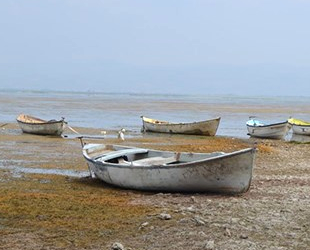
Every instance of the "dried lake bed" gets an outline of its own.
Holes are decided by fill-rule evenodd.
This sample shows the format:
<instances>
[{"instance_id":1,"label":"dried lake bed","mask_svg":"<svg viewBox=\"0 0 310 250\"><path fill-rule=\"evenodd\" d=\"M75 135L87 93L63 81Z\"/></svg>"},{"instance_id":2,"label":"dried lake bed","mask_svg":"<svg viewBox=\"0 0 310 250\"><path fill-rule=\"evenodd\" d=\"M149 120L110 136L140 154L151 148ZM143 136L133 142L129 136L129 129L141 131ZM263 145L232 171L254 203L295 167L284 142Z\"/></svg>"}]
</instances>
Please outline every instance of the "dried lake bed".
<instances>
[{"instance_id":1,"label":"dried lake bed","mask_svg":"<svg viewBox=\"0 0 310 250\"><path fill-rule=\"evenodd\" d=\"M125 249L147 249L151 250L170 249L310 249L310 144L273 140L259 140L222 137L168 136L149 134L143 135L127 132L125 141L119 141L116 135L117 131L107 131L107 138L103 140L85 140L89 142L119 144L176 151L205 152L220 151L229 152L256 144L258 149L255 164L252 183L249 191L243 195L227 196L214 194L178 193L159 193L124 190L109 186L96 179L89 178L87 166L81 151L81 144L72 132L66 131L68 138L39 136L22 134L16 124L9 124L0 130L1 157L0 162L0 185L1 189L0 208L0 249L112 249L112 245L117 242L122 244ZM74 128L81 133L90 136L100 135L100 131L95 129Z\"/></svg>"}]
</instances>

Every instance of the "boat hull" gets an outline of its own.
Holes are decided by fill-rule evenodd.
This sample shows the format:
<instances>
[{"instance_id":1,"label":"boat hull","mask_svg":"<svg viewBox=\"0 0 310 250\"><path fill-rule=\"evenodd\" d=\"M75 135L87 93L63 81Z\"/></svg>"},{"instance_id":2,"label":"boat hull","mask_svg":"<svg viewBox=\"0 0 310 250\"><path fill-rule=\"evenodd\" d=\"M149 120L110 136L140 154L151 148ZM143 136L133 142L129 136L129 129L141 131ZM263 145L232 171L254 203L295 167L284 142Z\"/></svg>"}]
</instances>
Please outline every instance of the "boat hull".
<instances>
[{"instance_id":1,"label":"boat hull","mask_svg":"<svg viewBox=\"0 0 310 250\"><path fill-rule=\"evenodd\" d=\"M300 120L292 118L288 120L290 121L289 122L292 127L292 130L294 134L305 135L310 135L310 123Z\"/></svg>"},{"instance_id":2,"label":"boat hull","mask_svg":"<svg viewBox=\"0 0 310 250\"><path fill-rule=\"evenodd\" d=\"M310 126L294 125L292 125L292 130L294 134L304 135L308 135L309 137L310 133Z\"/></svg>"},{"instance_id":3,"label":"boat hull","mask_svg":"<svg viewBox=\"0 0 310 250\"><path fill-rule=\"evenodd\" d=\"M303 143L309 143L310 141L310 137L309 135L299 134L293 133L290 139L290 141L298 142Z\"/></svg>"},{"instance_id":4,"label":"boat hull","mask_svg":"<svg viewBox=\"0 0 310 250\"><path fill-rule=\"evenodd\" d=\"M228 154L219 153L217 154L209 154L208 159L202 159L205 154L200 154L201 160L191 162L168 165L138 166L133 165L128 166L98 161L88 156L87 149L83 149L83 153L91 170L95 176L105 182L122 188L131 189L155 191L176 192L209 192L234 194L246 192L250 186L254 161L255 149L247 149ZM179 153L181 158L189 158L193 157L194 153ZM167 156L174 152L166 152Z\"/></svg>"},{"instance_id":5,"label":"boat hull","mask_svg":"<svg viewBox=\"0 0 310 250\"><path fill-rule=\"evenodd\" d=\"M26 116L19 116L17 119L18 124L21 129L24 133L27 133L41 135L53 135L57 136L61 135L63 131L65 126L65 122L64 119L56 121L55 120L51 121L45 121L37 118L31 117L31 122L29 118Z\"/></svg>"},{"instance_id":6,"label":"boat hull","mask_svg":"<svg viewBox=\"0 0 310 250\"><path fill-rule=\"evenodd\" d=\"M142 116L143 126L143 130L147 132L169 133L174 134L184 134L195 135L214 136L216 133L219 125L220 119L220 117L213 119L198 122L186 123L170 123L165 121L161 121L148 118Z\"/></svg>"},{"instance_id":7,"label":"boat hull","mask_svg":"<svg viewBox=\"0 0 310 250\"><path fill-rule=\"evenodd\" d=\"M252 137L262 138L277 139L283 139L288 132L290 128L288 122L284 122L282 123L278 123L267 125L261 125L257 126L249 125L247 124L248 135L249 135Z\"/></svg>"}]
</instances>

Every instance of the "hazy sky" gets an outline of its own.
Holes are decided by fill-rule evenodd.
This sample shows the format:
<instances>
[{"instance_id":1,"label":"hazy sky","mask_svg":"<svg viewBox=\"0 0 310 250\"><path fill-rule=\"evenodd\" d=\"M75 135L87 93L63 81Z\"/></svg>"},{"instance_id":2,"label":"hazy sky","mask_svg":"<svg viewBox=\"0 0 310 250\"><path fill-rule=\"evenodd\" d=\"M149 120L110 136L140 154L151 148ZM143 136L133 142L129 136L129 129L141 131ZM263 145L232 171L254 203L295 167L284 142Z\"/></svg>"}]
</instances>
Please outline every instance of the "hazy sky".
<instances>
[{"instance_id":1,"label":"hazy sky","mask_svg":"<svg viewBox=\"0 0 310 250\"><path fill-rule=\"evenodd\" d=\"M310 95L310 0L43 0L2 0L0 6L0 88L65 90L110 92L167 93L267 95Z\"/></svg>"}]
</instances>

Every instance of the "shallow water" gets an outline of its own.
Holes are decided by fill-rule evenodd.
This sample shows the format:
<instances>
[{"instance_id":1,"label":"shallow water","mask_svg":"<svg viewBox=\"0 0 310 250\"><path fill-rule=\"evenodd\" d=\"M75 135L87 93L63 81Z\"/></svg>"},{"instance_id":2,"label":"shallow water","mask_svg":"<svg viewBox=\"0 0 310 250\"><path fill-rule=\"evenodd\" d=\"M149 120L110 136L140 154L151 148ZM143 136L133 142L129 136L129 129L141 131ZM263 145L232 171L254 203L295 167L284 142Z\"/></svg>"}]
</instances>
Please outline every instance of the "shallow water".
<instances>
[{"instance_id":1,"label":"shallow water","mask_svg":"<svg viewBox=\"0 0 310 250\"><path fill-rule=\"evenodd\" d=\"M45 174L60 175L74 177L85 177L90 175L91 174L87 171L80 171L64 169L54 169L34 168L30 168L18 166L4 166L0 164L0 169L5 170L9 170L14 178L21 177L23 173L28 174Z\"/></svg>"},{"instance_id":2,"label":"shallow water","mask_svg":"<svg viewBox=\"0 0 310 250\"><path fill-rule=\"evenodd\" d=\"M217 135L248 138L245 124L249 117L254 115L265 122L280 122L286 120L291 116L310 121L310 98L304 97L262 97L232 96L214 96L172 95L121 94L113 93L83 93L32 91L4 91L2 90L0 94L0 125L9 122L14 122L19 113L24 113L33 115L47 120L65 117L71 127L79 127L96 128L104 130L118 130L123 127L132 134L136 135L140 134L142 123L140 116L143 115L154 118L174 122L188 122L205 120L220 116L221 120L218 130Z\"/></svg>"}]
</instances>

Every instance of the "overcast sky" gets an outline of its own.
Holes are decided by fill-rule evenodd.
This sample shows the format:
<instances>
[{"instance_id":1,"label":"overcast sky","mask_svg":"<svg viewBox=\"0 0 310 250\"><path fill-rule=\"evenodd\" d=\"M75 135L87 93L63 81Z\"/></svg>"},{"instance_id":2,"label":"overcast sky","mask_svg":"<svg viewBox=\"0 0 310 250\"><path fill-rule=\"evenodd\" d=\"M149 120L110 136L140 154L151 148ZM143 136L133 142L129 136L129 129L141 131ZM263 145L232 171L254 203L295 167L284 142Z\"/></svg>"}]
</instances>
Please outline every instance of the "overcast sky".
<instances>
[{"instance_id":1,"label":"overcast sky","mask_svg":"<svg viewBox=\"0 0 310 250\"><path fill-rule=\"evenodd\" d=\"M0 2L0 88L89 91L112 92L165 93L268 95L310 95L310 0L43 0L6 0Z\"/></svg>"}]
</instances>

